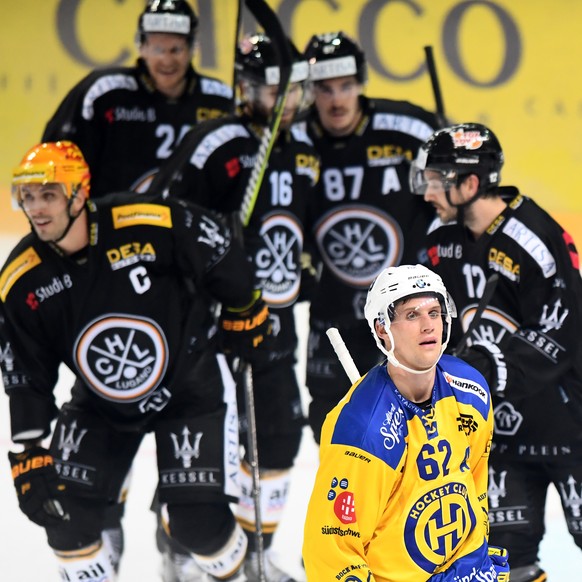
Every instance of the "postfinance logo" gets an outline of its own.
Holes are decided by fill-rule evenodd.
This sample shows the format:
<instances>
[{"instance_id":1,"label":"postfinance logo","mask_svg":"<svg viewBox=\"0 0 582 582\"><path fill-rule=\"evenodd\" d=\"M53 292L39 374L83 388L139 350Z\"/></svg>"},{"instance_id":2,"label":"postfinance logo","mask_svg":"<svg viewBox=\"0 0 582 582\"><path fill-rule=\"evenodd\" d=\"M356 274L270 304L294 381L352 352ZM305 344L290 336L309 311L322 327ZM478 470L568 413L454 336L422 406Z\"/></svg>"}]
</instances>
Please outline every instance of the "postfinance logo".
<instances>
[{"instance_id":1,"label":"postfinance logo","mask_svg":"<svg viewBox=\"0 0 582 582\"><path fill-rule=\"evenodd\" d=\"M476 525L476 517L467 499L467 490L464 484L456 482L451 482L427 492L417 499L409 511L405 526L405 543L411 557L417 565L428 573L432 573L436 567L452 557L469 534Z\"/></svg>"}]
</instances>

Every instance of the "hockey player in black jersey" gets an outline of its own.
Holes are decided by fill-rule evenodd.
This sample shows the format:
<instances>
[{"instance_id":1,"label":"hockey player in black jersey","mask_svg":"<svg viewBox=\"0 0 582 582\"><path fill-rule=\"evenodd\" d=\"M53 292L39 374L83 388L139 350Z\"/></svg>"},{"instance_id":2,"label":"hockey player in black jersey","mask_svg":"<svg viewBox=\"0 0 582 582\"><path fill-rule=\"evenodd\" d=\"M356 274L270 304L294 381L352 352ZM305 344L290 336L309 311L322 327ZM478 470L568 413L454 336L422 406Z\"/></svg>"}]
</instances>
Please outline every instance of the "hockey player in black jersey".
<instances>
[{"instance_id":1,"label":"hockey player in black jersey","mask_svg":"<svg viewBox=\"0 0 582 582\"><path fill-rule=\"evenodd\" d=\"M291 124L303 100L304 84L308 76L308 64L292 45L294 58L289 89L279 129L249 222L242 230L245 249L254 267L256 285L263 290L263 297L269 306L274 331L268 360L254 364L253 370L258 449L261 480L261 508L267 582L291 582L291 577L278 569L271 558L270 546L285 509L290 483L290 472L299 449L304 422L299 386L295 372L297 341L293 308L299 296L301 277L301 255L309 200L314 198L319 175L319 159L307 135ZM184 198L215 210L226 216L239 210L277 94L280 72L275 46L264 33L244 36L237 49L235 65L242 107L237 115L223 118L198 127L186 136L173 155L163 167L153 187L165 189L171 197ZM256 524L252 482L246 451L241 474L243 495L238 506L238 519L249 536L249 555L246 570L249 580L259 580L255 536ZM241 389L239 402L244 405L244 394Z\"/></svg>"},{"instance_id":2,"label":"hockey player in black jersey","mask_svg":"<svg viewBox=\"0 0 582 582\"><path fill-rule=\"evenodd\" d=\"M423 145L411 171L411 187L433 205L439 217L429 237L428 255L431 267L442 276L457 306L459 326L453 328L453 347L471 323L488 279L495 273L499 278L492 296L470 335L468 346L459 355L483 373L494 394L494 442L489 471L490 542L507 548L511 557L511 582L546 581L546 575L538 562L539 545L544 534L544 511L548 487L553 483L560 494L568 528L576 544L582 548L582 530L577 508L571 504L572 494L582 483L582 343L577 339L582 325L580 302L582 286L578 253L571 237L550 215L514 187L499 187L504 156L494 132L480 124L466 123L439 130Z\"/></svg>"},{"instance_id":3,"label":"hockey player in black jersey","mask_svg":"<svg viewBox=\"0 0 582 582\"><path fill-rule=\"evenodd\" d=\"M159 497L165 512L168 534L189 550L208 579L247 581L242 569L248 540L229 507L239 497L238 428L235 385L220 347L253 362L264 347L269 328L268 309L254 286L254 274L243 251L214 213L180 200L126 193L89 201L89 169L79 149L72 142L41 143L29 151L13 174L13 197L29 219L33 232L19 241L0 272L0 341L2 352L11 356L2 360L3 382L10 401L12 440L25 448L9 455L20 508L32 521L46 528L49 544L56 554L62 580L114 581L117 558L103 533L105 508L116 495L145 434L155 432L159 475ZM58 411L53 394L61 362L77 376L69 401ZM217 301L223 306L217 323L213 315ZM49 446L42 442L51 435Z\"/></svg>"},{"instance_id":4,"label":"hockey player in black jersey","mask_svg":"<svg viewBox=\"0 0 582 582\"><path fill-rule=\"evenodd\" d=\"M199 122L229 113L233 110L232 88L215 78L204 76L194 70L191 63L194 50L198 18L186 0L150 0L139 18L136 39L139 51L139 58L134 66L100 69L93 71L72 88L47 124L41 142L69 139L80 147L90 167L92 175L92 199L119 190L145 190L152 176L190 128Z\"/></svg>"},{"instance_id":5,"label":"hockey player in black jersey","mask_svg":"<svg viewBox=\"0 0 582 582\"><path fill-rule=\"evenodd\" d=\"M321 263L321 273L311 297L306 384L312 398L309 410L309 421L317 443L324 418L348 390L349 384L325 335L329 327L338 327L359 369L368 369L376 364L377 355L369 348L363 309L368 288L376 276L384 269L402 263L416 263L421 260L423 235L434 214L422 200L409 197L408 182L409 166L419 147L438 126L436 116L409 102L367 98L363 94L367 78L366 58L359 46L342 32L312 36L304 53L309 60L314 100L306 118L307 131L321 157L321 193L316 202L313 238Z\"/></svg>"}]
</instances>

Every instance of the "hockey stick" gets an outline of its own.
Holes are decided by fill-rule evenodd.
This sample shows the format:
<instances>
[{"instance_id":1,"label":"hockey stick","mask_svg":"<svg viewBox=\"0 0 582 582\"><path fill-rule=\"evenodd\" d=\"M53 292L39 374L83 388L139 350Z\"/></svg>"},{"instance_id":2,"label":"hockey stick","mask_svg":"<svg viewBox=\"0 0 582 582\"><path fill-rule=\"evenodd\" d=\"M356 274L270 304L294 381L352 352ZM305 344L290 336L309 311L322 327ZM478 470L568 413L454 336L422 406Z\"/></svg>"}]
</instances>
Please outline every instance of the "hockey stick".
<instances>
[{"instance_id":1,"label":"hockey stick","mask_svg":"<svg viewBox=\"0 0 582 582\"><path fill-rule=\"evenodd\" d=\"M361 376L350 353L337 328L329 328L326 333L333 348L337 355L338 359L352 384L359 380Z\"/></svg>"},{"instance_id":2,"label":"hockey stick","mask_svg":"<svg viewBox=\"0 0 582 582\"><path fill-rule=\"evenodd\" d=\"M426 64L428 69L435 102L435 112L440 128L446 127L448 124L446 117L439 80L436 68L436 64L434 58L432 46L424 46Z\"/></svg>"},{"instance_id":3,"label":"hockey stick","mask_svg":"<svg viewBox=\"0 0 582 582\"><path fill-rule=\"evenodd\" d=\"M494 273L487 279L483 293L473 317L467 329L451 353L455 356L461 353L473 332L481 320L484 311L492 297L497 285L500 276L496 273Z\"/></svg>"},{"instance_id":4,"label":"hockey stick","mask_svg":"<svg viewBox=\"0 0 582 582\"><path fill-rule=\"evenodd\" d=\"M286 35L277 16L264 0L244 0L249 9L270 38L279 57L279 68L280 74L278 91L269 126L265 128L254 165L243 198L239 214L242 225L247 227L254 208L268 162L269 157L277 136L280 123L284 110L285 103L290 85L292 66L292 53Z\"/></svg>"},{"instance_id":5,"label":"hockey stick","mask_svg":"<svg viewBox=\"0 0 582 582\"><path fill-rule=\"evenodd\" d=\"M243 227L248 226L259 192L272 148L276 139L290 83L292 66L292 56L288 41L277 16L264 0L245 0L246 5L271 40L279 58L279 69L280 73L278 91L269 126L265 128L254 165L245 190L238 215L231 217L233 230L236 238L243 244ZM255 512L255 540L257 549L258 582L266 582L264 546L260 497L261 496L260 477L252 369L248 362L241 362L243 367L247 422L247 456L251 467L252 485L253 489L252 494ZM236 20L243 21L240 8Z\"/></svg>"}]
</instances>

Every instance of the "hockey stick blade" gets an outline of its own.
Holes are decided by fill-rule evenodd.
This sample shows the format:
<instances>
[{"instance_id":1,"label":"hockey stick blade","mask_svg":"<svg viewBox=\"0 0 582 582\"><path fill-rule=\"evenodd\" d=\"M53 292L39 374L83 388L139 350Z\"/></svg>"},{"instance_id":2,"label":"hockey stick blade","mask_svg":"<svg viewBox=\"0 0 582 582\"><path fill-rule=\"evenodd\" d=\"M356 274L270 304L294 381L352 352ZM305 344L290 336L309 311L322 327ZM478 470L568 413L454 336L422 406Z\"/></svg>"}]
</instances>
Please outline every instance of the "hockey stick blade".
<instances>
[{"instance_id":1,"label":"hockey stick blade","mask_svg":"<svg viewBox=\"0 0 582 582\"><path fill-rule=\"evenodd\" d=\"M481 320L484 311L491 299L496 288L500 276L496 273L494 273L487 279L483 293L473 317L467 329L453 350L452 354L456 356L464 349L467 342Z\"/></svg>"},{"instance_id":2,"label":"hockey stick blade","mask_svg":"<svg viewBox=\"0 0 582 582\"><path fill-rule=\"evenodd\" d=\"M338 359L352 384L359 380L361 376L338 329L336 328L329 328L326 333L333 348L337 355Z\"/></svg>"}]
</instances>

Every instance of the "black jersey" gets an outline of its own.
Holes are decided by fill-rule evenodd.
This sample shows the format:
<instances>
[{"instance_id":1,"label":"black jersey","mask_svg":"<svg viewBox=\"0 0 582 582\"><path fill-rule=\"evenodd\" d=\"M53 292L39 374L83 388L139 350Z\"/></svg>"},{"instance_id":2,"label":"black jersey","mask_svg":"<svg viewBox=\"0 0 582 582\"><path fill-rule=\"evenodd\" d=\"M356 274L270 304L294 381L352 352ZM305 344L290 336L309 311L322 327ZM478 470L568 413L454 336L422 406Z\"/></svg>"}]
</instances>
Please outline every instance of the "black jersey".
<instances>
[{"instance_id":1,"label":"black jersey","mask_svg":"<svg viewBox=\"0 0 582 582\"><path fill-rule=\"evenodd\" d=\"M300 127L292 126L289 131L281 131L272 149L250 221L243 233L245 248L254 265L257 285L263 289L263 297L270 307L278 308L289 307L295 302L299 294L301 270L300 257L303 248L304 226L308 212L308 203L312 200L319 177L319 159L310 140ZM239 210L259 148L263 127L255 125L249 117L232 116L219 119L199 127L185 138L168 164L171 173L177 174L178 179L169 186L169 194L192 201L226 215Z\"/></svg>"},{"instance_id":2,"label":"black jersey","mask_svg":"<svg viewBox=\"0 0 582 582\"><path fill-rule=\"evenodd\" d=\"M316 204L314 220L314 239L322 260L321 278L311 302L311 315L319 319L347 323L364 318L363 308L369 286L382 269L403 263L417 263L422 252L426 230L434 215L432 208L419 197L410 196L408 177L410 164L420 146L435 130L438 121L434 115L408 102L362 98L363 118L354 132L347 137L331 137L321 126L314 106L306 119L307 131L321 157L321 193Z\"/></svg>"},{"instance_id":3,"label":"black jersey","mask_svg":"<svg viewBox=\"0 0 582 582\"><path fill-rule=\"evenodd\" d=\"M143 60L139 59L135 66L112 68L92 72L76 85L65 98L46 127L42 138L43 142L67 139L79 145L92 173L91 196L95 198L116 191L132 190L143 191L163 161L168 158L176 145L194 124L232 112L232 88L216 79L200 75L192 67L188 70L186 90L182 96L173 100L155 89Z\"/></svg>"},{"instance_id":4,"label":"black jersey","mask_svg":"<svg viewBox=\"0 0 582 582\"><path fill-rule=\"evenodd\" d=\"M522 456L534 453L536 443L558 447L582 441L580 429L582 390L582 343L577 339L582 328L580 301L582 290L578 255L572 239L552 218L533 201L512 188L507 207L493 222L484 234L475 242L460 224L443 225L430 232L428 254L432 268L441 275L457 307L458 317L454 322L450 346L454 346L473 318L486 281L492 273L498 273L499 279L495 292L472 335L471 341L485 341L498 345L504 358L498 361L499 389L504 389L505 399L496 398L495 417L495 440L508 451Z\"/></svg>"},{"instance_id":5,"label":"black jersey","mask_svg":"<svg viewBox=\"0 0 582 582\"><path fill-rule=\"evenodd\" d=\"M202 349L212 349L210 307L213 300L237 307L247 304L252 298L253 278L242 249L231 241L229 233L213 213L182 201L140 196L130 193L88 202L90 242L83 260L60 255L54 247L40 241L33 233L24 237L11 253L0 273L2 364L4 386L10 398L13 440L25 440L40 430L45 437L56 412L53 395L61 361L77 375L76 388L89 404L108 418L126 425L141 424L167 404L187 383L187 372Z\"/></svg>"}]
</instances>

